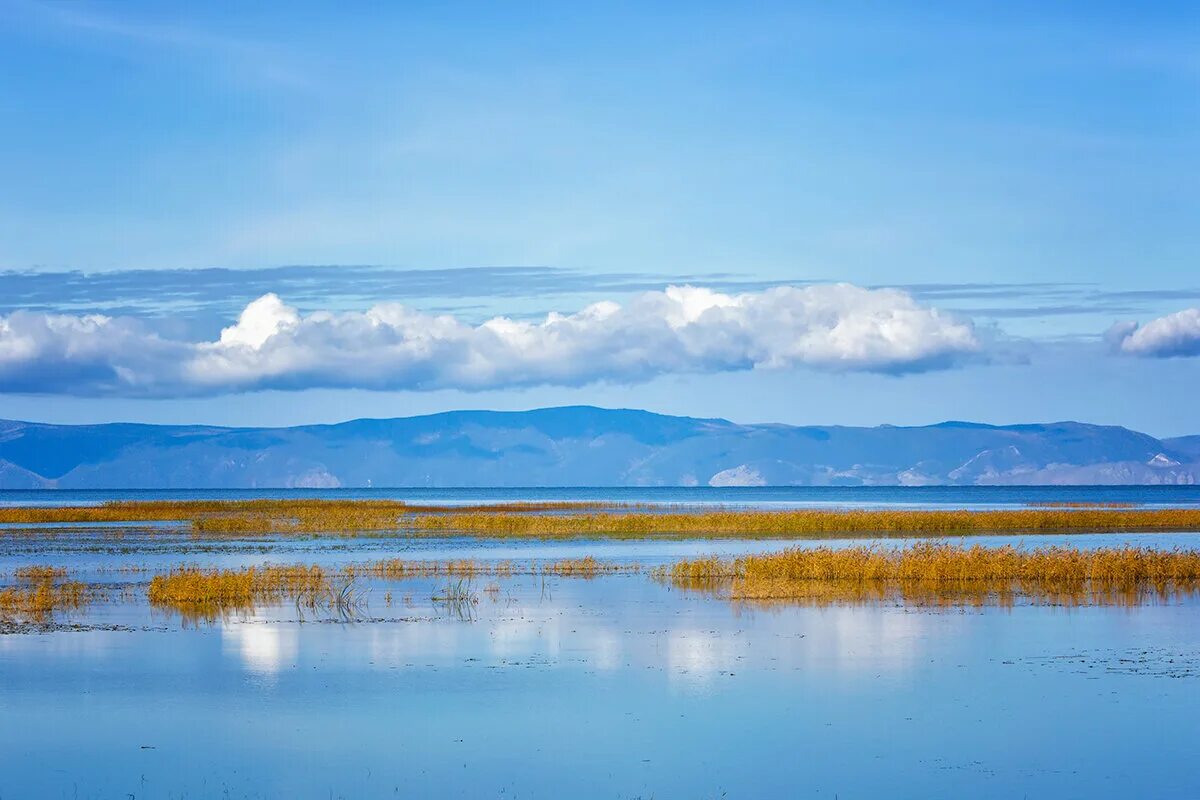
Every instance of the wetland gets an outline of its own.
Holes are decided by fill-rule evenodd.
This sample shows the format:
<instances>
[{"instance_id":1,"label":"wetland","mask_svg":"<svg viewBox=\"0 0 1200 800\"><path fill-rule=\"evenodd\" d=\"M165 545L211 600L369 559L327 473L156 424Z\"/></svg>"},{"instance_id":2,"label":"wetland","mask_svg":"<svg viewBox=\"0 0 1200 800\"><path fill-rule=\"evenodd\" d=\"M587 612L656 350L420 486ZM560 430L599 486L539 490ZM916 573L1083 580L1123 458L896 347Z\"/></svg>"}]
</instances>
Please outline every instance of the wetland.
<instances>
[{"instance_id":1,"label":"wetland","mask_svg":"<svg viewBox=\"0 0 1200 800\"><path fill-rule=\"evenodd\" d=\"M534 492L503 509L469 496L444 509L421 498L376 498L356 510L357 498L203 498L180 514L180 498L152 498L158 506L10 503L0 509L0 797L627 797L980 797L1191 796L1200 793L1190 754L1200 715L1200 540L1187 523L1198 507L1187 493L1132 498L1004 495L1001 502L854 504L687 502L674 497L539 497ZM384 525L379 518L390 514L487 520L474 525ZM235 516L257 522L206 529L196 519ZM642 534L620 522L588 530L584 518L634 519ZM1042 525L983 525L981 514ZM863 519L917 521L868 531ZM754 522L703 527L704 518ZM852 524L826 531L837 514ZM335 515L351 523L320 530Z\"/></svg>"}]
</instances>

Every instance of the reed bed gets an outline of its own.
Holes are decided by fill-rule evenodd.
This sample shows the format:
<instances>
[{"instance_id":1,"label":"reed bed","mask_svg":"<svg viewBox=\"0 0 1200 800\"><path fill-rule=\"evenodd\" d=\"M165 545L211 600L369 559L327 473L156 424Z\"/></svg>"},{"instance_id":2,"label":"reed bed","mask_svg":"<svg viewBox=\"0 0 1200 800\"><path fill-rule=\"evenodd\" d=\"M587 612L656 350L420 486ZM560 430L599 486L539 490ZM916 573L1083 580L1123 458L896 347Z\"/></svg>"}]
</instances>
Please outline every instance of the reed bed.
<instances>
[{"instance_id":1,"label":"reed bed","mask_svg":"<svg viewBox=\"0 0 1200 800\"><path fill-rule=\"evenodd\" d=\"M667 535L709 538L823 538L833 536L889 536L977 534L1167 531L1200 531L1200 509L1031 508L1006 510L820 510L812 509L777 511L728 510L652 513L641 512L544 515L504 515L451 511L438 514L415 514L404 517L402 523L412 531L477 534L498 538L577 538L581 537L638 538Z\"/></svg>"},{"instance_id":2,"label":"reed bed","mask_svg":"<svg viewBox=\"0 0 1200 800\"><path fill-rule=\"evenodd\" d=\"M63 580L68 574L64 568L41 565L33 565L18 568L13 573L20 585L0 589L0 617L14 617L34 621L44 621L57 611L79 609L91 601L91 592L85 583Z\"/></svg>"},{"instance_id":3,"label":"reed bed","mask_svg":"<svg viewBox=\"0 0 1200 800\"><path fill-rule=\"evenodd\" d=\"M273 566L269 565L236 570L209 569L192 566L181 567L153 577L148 590L148 599L152 605L175 611L190 621L210 621L235 613L249 614L259 605L279 603L288 600L295 602L297 609L345 611L342 606L349 598L347 591L348 584L336 585L326 571L318 566Z\"/></svg>"},{"instance_id":4,"label":"reed bed","mask_svg":"<svg viewBox=\"0 0 1200 800\"><path fill-rule=\"evenodd\" d=\"M17 616L41 621L57 611L79 609L88 603L90 598L86 585L78 582L50 583L38 583L31 587L11 587L0 590L0 615Z\"/></svg>"},{"instance_id":5,"label":"reed bed","mask_svg":"<svg viewBox=\"0 0 1200 800\"><path fill-rule=\"evenodd\" d=\"M634 572L640 571L640 565L601 561L590 556L580 558L559 560L542 566L542 574L569 577L581 577L587 579L595 578L601 575Z\"/></svg>"},{"instance_id":6,"label":"reed bed","mask_svg":"<svg viewBox=\"0 0 1200 800\"><path fill-rule=\"evenodd\" d=\"M58 524L129 524L141 522L174 523L187 526L197 535L221 536L254 533L355 532L393 530L403 527L402 518L415 514L436 514L452 509L457 513L482 513L498 515L527 514L544 514L636 508L640 506L603 502L520 502L453 506L421 505L389 500L336 500L297 498L218 501L112 501L97 505L0 508L0 523L10 526ZM30 528L9 528L26 536L37 531ZM63 533L51 528L47 533Z\"/></svg>"},{"instance_id":7,"label":"reed bed","mask_svg":"<svg viewBox=\"0 0 1200 800\"><path fill-rule=\"evenodd\" d=\"M826 604L892 601L917 604L952 605L1011 604L1019 600L1070 605L1097 604L1131 605L1152 600L1165 601L1200 591L1200 551L1126 547L1083 550L1066 547L1048 547L1024 550L1011 546L991 548L978 545L967 547L938 542L920 542L900 549L877 546L794 548L776 553L730 559L708 558L688 559L656 572L656 576L681 588L705 591L736 601Z\"/></svg>"},{"instance_id":8,"label":"reed bed","mask_svg":"<svg viewBox=\"0 0 1200 800\"><path fill-rule=\"evenodd\" d=\"M1002 510L917 510L809 509L774 511L635 506L601 503L532 502L455 507L424 506L386 500L276 499L272 500L116 502L84 507L0 508L0 523L19 524L166 522L186 526L196 538L218 538L273 534L348 536L384 533L390 535L463 535L492 538L640 538L682 536L712 538L817 538L833 536L890 536L976 534L1025 532L1200 531L1200 508L1150 509L1113 504L1066 504ZM47 528L46 534L64 534L63 529ZM20 528L24 536L36 529Z\"/></svg>"},{"instance_id":9,"label":"reed bed","mask_svg":"<svg viewBox=\"0 0 1200 800\"><path fill-rule=\"evenodd\" d=\"M449 578L458 580L451 586L468 587L476 577L511 577L517 575L531 575L591 578L606 574L639 572L639 565L603 562L590 556L544 563L486 562L467 559L438 561L411 561L391 559L348 565L332 572L316 565L272 565L226 570L188 566L179 567L151 578L147 596L151 605L176 611L193 620L211 620L233 613L247 614L260 606L292 601L302 610L340 610L347 596L347 587L354 587L358 578L401 580L420 578ZM355 587L351 593L355 606L362 605L364 592Z\"/></svg>"},{"instance_id":10,"label":"reed bed","mask_svg":"<svg viewBox=\"0 0 1200 800\"><path fill-rule=\"evenodd\" d=\"M152 604L203 603L213 602L236 604L275 599L323 590L329 584L329 578L323 568L315 566L265 566L234 570L209 569L191 566L181 567L151 578L148 597Z\"/></svg>"}]
</instances>

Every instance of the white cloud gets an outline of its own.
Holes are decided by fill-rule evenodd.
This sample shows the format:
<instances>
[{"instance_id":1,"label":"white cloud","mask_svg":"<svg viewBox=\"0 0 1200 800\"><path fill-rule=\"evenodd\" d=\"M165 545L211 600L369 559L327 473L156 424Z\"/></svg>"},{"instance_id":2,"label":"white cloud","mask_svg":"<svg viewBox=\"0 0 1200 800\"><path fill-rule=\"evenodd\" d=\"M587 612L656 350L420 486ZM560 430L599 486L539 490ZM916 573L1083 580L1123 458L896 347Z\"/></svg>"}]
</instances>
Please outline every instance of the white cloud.
<instances>
[{"instance_id":1,"label":"white cloud","mask_svg":"<svg viewBox=\"0 0 1200 800\"><path fill-rule=\"evenodd\" d=\"M1135 322L1120 322L1113 325L1106 334L1106 339L1117 352L1128 355L1159 358L1178 356L1200 356L1200 308L1190 308L1152 320L1141 327Z\"/></svg>"},{"instance_id":2,"label":"white cloud","mask_svg":"<svg viewBox=\"0 0 1200 800\"><path fill-rule=\"evenodd\" d=\"M135 320L126 318L119 319L98 315L75 316L18 311L0 318L0 391L66 394L152 394L178 381L178 365L191 356L191 345L163 340Z\"/></svg>"},{"instance_id":3,"label":"white cloud","mask_svg":"<svg viewBox=\"0 0 1200 800\"><path fill-rule=\"evenodd\" d=\"M635 382L666 373L796 368L902 373L945 367L981 349L972 325L921 305L904 291L840 285L772 288L761 292L730 295L688 285L637 295L624 305L601 301L570 315L552 313L537 322L498 317L474 326L448 315L433 316L396 303L379 304L364 312L316 312L305 315L270 293L250 303L214 343L164 340L133 319L17 312L0 318L0 391L161 396L210 394L268 388L350 387L384 389L485 389L542 384L579 385L596 381Z\"/></svg>"}]
</instances>

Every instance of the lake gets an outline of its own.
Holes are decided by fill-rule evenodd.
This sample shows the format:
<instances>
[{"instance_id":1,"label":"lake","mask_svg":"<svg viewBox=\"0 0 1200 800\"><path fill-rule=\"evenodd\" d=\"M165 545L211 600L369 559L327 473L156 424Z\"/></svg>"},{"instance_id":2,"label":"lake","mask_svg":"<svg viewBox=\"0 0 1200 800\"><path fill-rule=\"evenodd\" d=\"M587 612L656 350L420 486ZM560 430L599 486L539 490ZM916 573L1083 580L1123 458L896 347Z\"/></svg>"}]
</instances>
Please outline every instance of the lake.
<instances>
[{"instance_id":1,"label":"lake","mask_svg":"<svg viewBox=\"0 0 1200 800\"><path fill-rule=\"evenodd\" d=\"M282 536L225 541L193 540L183 534L133 532L119 538L83 531L55 537L0 535L0 576L31 563L69 567L80 580L113 590L115 598L69 614L63 625L0 636L0 798L243 798L482 797L517 798L1200 797L1200 775L1193 765L1200 718L1200 604L1192 597L1131 607L1034 605L938 609L892 604L815 607L741 604L654 580L651 569L685 556L758 552L821 543L737 540L496 542L479 539L370 537L332 540ZM587 556L637 569L591 579L538 575L485 576L470 581L471 604L441 602L450 578L360 579L363 603L350 622L281 602L211 620L187 619L147 604L144 589L154 571L180 562L229 567L269 562L339 565L380 558L539 562ZM654 502L986 507L1086 500L1172 505L1200 503L1195 490L1115 490L706 490L435 493L394 494L407 499L645 499ZM1195 533L973 537L966 543L1195 548ZM97 502L93 493L69 493L63 502ZM0 503L29 503L26 493L6 493Z\"/></svg>"}]
</instances>

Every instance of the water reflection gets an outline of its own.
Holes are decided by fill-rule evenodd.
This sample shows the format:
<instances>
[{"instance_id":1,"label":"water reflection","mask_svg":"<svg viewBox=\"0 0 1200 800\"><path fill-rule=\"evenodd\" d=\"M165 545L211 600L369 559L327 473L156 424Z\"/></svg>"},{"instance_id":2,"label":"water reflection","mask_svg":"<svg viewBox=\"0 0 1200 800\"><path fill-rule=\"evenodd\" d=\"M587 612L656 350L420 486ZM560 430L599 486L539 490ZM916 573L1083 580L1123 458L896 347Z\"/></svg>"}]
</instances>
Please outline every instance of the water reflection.
<instances>
[{"instance_id":1,"label":"water reflection","mask_svg":"<svg viewBox=\"0 0 1200 800\"><path fill-rule=\"evenodd\" d=\"M299 649L299 632L293 625L276 623L264 618L256 618L238 622L230 622L221 626L220 631L222 649L226 655L239 659L246 670L256 674L269 676L279 672L281 668L295 662Z\"/></svg>"},{"instance_id":2,"label":"water reflection","mask_svg":"<svg viewBox=\"0 0 1200 800\"><path fill-rule=\"evenodd\" d=\"M287 603L193 629L151 633L97 631L0 638L0 719L0 753L31 755L3 762L0 797L85 797L210 796L291 797L461 796L470 797L787 797L802 785L818 796L892 796L901 785L920 797L1197 796L1200 785L1188 767L1194 734L1200 640L1193 606L920 609L886 606L737 605L631 575L549 581L548 592L530 575L501 579L496 602L484 595L473 623L438 614L431 598L445 584L441 578L371 583L370 621L353 624L302 623ZM151 611L144 605L122 608L130 624ZM382 603L386 590L412 602Z\"/></svg>"}]
</instances>

